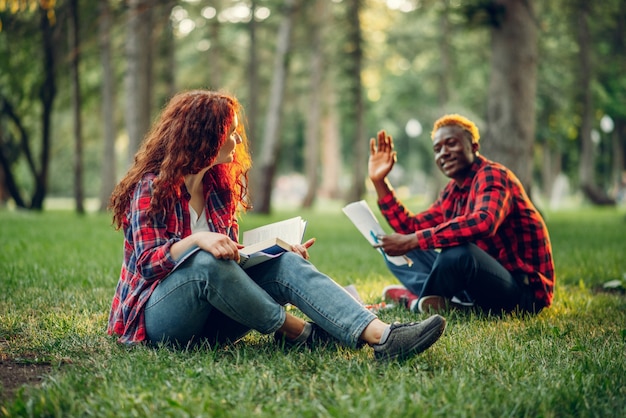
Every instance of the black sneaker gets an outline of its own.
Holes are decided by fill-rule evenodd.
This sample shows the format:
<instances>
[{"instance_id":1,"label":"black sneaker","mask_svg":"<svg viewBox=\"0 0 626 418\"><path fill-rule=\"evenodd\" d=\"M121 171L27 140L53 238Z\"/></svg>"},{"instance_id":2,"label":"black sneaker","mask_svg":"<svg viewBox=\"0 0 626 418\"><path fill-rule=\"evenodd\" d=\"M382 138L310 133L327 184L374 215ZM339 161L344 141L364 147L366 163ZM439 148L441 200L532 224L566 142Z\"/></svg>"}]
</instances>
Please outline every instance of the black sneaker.
<instances>
[{"instance_id":1,"label":"black sneaker","mask_svg":"<svg viewBox=\"0 0 626 418\"><path fill-rule=\"evenodd\" d=\"M277 332L273 335L275 340L282 348L303 347L313 348L326 345L331 342L336 340L328 333L318 325L312 322L308 322L311 324L311 331L305 341L299 342L287 339L284 334L281 334Z\"/></svg>"},{"instance_id":2,"label":"black sneaker","mask_svg":"<svg viewBox=\"0 0 626 418\"><path fill-rule=\"evenodd\" d=\"M423 352L438 340L445 330L446 325L446 321L441 315L434 315L421 322L414 322L402 324L398 323L392 324L388 335L384 343L373 345L375 358L378 360L391 360L396 359L401 360Z\"/></svg>"}]
</instances>

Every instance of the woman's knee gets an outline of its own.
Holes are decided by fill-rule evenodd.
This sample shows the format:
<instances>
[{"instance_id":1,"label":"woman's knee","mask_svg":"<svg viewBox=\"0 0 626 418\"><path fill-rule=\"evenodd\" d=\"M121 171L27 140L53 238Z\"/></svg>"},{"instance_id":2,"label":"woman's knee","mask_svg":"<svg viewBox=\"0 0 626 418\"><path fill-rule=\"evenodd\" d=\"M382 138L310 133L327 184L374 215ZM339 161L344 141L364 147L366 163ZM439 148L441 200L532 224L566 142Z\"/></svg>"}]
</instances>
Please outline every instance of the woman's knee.
<instances>
[{"instance_id":1,"label":"woman's knee","mask_svg":"<svg viewBox=\"0 0 626 418\"><path fill-rule=\"evenodd\" d=\"M200 250L195 254L190 257L178 269L187 269L188 272L192 272L195 277L198 273L201 277L212 275L230 275L239 268L237 262L230 260L224 260L218 259L210 253L205 251ZM232 272L228 270L234 270Z\"/></svg>"}]
</instances>

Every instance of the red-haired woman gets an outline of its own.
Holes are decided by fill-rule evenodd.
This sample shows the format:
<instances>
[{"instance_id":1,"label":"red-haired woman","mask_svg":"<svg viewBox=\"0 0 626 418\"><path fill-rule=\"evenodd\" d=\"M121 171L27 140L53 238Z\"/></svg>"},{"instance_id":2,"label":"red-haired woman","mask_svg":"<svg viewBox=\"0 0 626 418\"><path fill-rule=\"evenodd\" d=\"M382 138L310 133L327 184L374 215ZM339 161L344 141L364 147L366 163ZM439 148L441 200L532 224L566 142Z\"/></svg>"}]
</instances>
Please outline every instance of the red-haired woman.
<instances>
[{"instance_id":1,"label":"red-haired woman","mask_svg":"<svg viewBox=\"0 0 626 418\"><path fill-rule=\"evenodd\" d=\"M381 321L327 276L319 272L308 260L307 245L295 245L292 251L244 271L239 264L237 211L246 209L247 175L251 162L242 121L242 108L234 97L221 93L201 90L181 93L172 98L145 139L131 168L115 189L110 200L114 225L124 231L124 259L109 318L108 333L118 335L121 343L170 343L181 346L207 341L212 344L236 341L252 329L265 334L273 333L287 345L300 344L312 346L334 338L353 348L363 342L372 345L376 359L405 358L424 351L441 336L445 328L445 319L436 314L421 322L390 325ZM283 304L295 305L314 322L307 322L285 311Z\"/></svg>"}]
</instances>

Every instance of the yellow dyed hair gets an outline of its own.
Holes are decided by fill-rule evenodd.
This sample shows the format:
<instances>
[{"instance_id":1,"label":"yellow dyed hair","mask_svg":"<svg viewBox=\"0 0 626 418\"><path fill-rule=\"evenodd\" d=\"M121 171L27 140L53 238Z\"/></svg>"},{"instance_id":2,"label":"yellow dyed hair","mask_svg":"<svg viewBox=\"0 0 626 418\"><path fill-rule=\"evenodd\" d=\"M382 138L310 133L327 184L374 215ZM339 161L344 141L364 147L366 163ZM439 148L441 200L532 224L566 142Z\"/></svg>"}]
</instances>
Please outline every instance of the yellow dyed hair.
<instances>
[{"instance_id":1,"label":"yellow dyed hair","mask_svg":"<svg viewBox=\"0 0 626 418\"><path fill-rule=\"evenodd\" d=\"M442 127L447 126L453 125L457 125L461 127L465 130L471 135L472 139L472 143L478 143L480 138L479 131L477 127L473 122L466 118L460 115L456 114L448 114L438 119L434 124L433 129L431 133L431 139L435 140L434 139L436 131Z\"/></svg>"}]
</instances>

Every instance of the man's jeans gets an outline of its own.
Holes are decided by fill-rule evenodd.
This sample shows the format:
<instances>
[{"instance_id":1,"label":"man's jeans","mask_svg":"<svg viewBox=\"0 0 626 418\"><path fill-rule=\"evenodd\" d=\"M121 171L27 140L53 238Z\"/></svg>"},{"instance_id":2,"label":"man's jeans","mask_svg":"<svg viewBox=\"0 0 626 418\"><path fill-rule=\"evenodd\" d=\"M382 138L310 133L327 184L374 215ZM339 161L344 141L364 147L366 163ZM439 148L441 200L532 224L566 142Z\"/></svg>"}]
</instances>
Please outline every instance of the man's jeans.
<instances>
[{"instance_id":1,"label":"man's jeans","mask_svg":"<svg viewBox=\"0 0 626 418\"><path fill-rule=\"evenodd\" d=\"M206 340L212 343L219 342L235 341L254 329L264 334L275 332L285 321L285 311L282 305L289 303L297 307L314 322L346 345L355 347L362 332L375 317L340 286L327 276L319 272L312 264L295 253L287 252L281 256L245 270L232 260L219 260L206 251L197 251L190 256L156 287L145 307L145 322L149 341L153 343L164 341L175 342L182 345Z\"/></svg>"},{"instance_id":2,"label":"man's jeans","mask_svg":"<svg viewBox=\"0 0 626 418\"><path fill-rule=\"evenodd\" d=\"M413 266L397 266L387 262L391 271L407 289L419 296L438 295L450 299L454 296L463 298L463 292L473 300L475 305L486 310L499 311L503 310L509 312L518 307L525 311L533 312L539 310L533 306L532 293L523 276L515 277L496 260L473 243L453 247L445 248L438 252L434 250L413 250L405 255L413 261Z\"/></svg>"}]
</instances>

